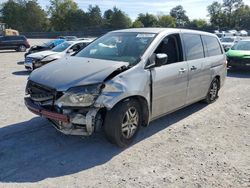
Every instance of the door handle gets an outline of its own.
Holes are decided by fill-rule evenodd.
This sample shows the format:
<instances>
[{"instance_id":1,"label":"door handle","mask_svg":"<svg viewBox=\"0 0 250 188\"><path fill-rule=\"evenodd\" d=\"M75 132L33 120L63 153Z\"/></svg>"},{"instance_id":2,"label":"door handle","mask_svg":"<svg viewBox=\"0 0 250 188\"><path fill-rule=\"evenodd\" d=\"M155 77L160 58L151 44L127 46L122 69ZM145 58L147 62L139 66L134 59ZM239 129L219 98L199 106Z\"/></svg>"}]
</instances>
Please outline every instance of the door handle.
<instances>
[{"instance_id":1,"label":"door handle","mask_svg":"<svg viewBox=\"0 0 250 188\"><path fill-rule=\"evenodd\" d=\"M193 66L191 67L191 71L196 70L197 70L197 67Z\"/></svg>"},{"instance_id":2,"label":"door handle","mask_svg":"<svg viewBox=\"0 0 250 188\"><path fill-rule=\"evenodd\" d=\"M178 71L181 73L187 72L186 71L186 69L182 68Z\"/></svg>"}]
</instances>

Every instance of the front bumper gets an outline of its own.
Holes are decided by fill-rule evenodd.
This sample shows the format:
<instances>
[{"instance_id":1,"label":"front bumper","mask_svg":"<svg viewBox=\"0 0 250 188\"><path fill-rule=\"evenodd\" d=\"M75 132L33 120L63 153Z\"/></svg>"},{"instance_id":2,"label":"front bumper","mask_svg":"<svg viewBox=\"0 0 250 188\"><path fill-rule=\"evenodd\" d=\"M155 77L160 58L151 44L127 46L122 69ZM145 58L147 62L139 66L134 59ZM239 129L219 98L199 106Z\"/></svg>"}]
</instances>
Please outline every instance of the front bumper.
<instances>
[{"instance_id":1,"label":"front bumper","mask_svg":"<svg viewBox=\"0 0 250 188\"><path fill-rule=\"evenodd\" d=\"M47 110L40 106L36 104L29 98L25 98L24 101L25 99L25 104L28 109L35 114L57 121L63 122L65 123L69 123L69 117L66 115L51 111Z\"/></svg>"},{"instance_id":2,"label":"front bumper","mask_svg":"<svg viewBox=\"0 0 250 188\"><path fill-rule=\"evenodd\" d=\"M228 57L228 66L237 67L246 67L250 68L250 57L249 59L247 58L234 58L230 57L229 59Z\"/></svg>"},{"instance_id":3,"label":"front bumper","mask_svg":"<svg viewBox=\"0 0 250 188\"><path fill-rule=\"evenodd\" d=\"M68 135L78 135L87 136L91 135L94 131L96 126L100 126L101 121L99 121L99 119L97 115L99 109L95 109L95 108L89 110L85 115L77 113L73 113L65 114L50 110L46 109L39 105L33 102L34 101L30 98L28 97L24 99L26 107L32 112L37 115L47 118L51 121L56 129L61 132Z\"/></svg>"}]
</instances>

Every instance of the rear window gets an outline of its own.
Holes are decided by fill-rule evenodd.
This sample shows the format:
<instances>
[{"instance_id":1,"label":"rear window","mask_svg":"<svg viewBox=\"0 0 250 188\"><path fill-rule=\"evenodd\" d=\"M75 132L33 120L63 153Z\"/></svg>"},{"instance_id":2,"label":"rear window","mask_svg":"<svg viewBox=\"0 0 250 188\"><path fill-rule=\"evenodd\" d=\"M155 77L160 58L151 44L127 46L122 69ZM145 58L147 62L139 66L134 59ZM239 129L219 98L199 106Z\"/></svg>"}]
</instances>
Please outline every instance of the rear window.
<instances>
[{"instance_id":1,"label":"rear window","mask_svg":"<svg viewBox=\"0 0 250 188\"><path fill-rule=\"evenodd\" d=\"M204 54L203 47L200 35L194 34L183 34L183 38L185 49L186 56L187 60L193 60L197 59L204 58Z\"/></svg>"},{"instance_id":2,"label":"rear window","mask_svg":"<svg viewBox=\"0 0 250 188\"><path fill-rule=\"evenodd\" d=\"M217 38L216 37L208 36L202 36L202 39L207 50L206 51L206 56L212 56L221 55L223 53L221 47Z\"/></svg>"}]
</instances>

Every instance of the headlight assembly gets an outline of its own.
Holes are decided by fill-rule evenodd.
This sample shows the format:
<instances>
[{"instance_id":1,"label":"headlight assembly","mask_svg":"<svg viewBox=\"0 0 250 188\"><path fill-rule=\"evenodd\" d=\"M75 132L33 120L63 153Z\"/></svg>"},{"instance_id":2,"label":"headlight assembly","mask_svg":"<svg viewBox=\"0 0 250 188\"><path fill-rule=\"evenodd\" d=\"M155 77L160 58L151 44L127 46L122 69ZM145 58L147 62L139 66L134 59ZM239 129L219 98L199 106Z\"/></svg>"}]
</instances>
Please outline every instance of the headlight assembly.
<instances>
[{"instance_id":1,"label":"headlight assembly","mask_svg":"<svg viewBox=\"0 0 250 188\"><path fill-rule=\"evenodd\" d=\"M62 97L57 100L55 104L60 107L62 106L71 107L87 107L93 105L96 99L100 93L102 86L102 84L96 84L94 85L80 86L72 88L65 92L65 93Z\"/></svg>"}]
</instances>

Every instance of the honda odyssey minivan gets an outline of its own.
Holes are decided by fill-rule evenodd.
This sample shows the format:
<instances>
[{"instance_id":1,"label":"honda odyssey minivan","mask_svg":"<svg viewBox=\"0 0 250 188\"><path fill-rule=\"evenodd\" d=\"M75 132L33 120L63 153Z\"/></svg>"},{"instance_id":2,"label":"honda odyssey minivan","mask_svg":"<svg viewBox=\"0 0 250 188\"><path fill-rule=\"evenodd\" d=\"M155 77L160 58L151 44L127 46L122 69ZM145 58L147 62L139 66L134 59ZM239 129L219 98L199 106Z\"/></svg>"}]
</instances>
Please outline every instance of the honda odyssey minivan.
<instances>
[{"instance_id":1,"label":"honda odyssey minivan","mask_svg":"<svg viewBox=\"0 0 250 188\"><path fill-rule=\"evenodd\" d=\"M216 35L204 32L180 29L160 28L141 28L137 29L129 29L110 32L94 41L74 56L67 57L46 65L32 72L28 79L26 90L25 104L30 111L46 118L52 122L56 129L65 134L88 136L103 129L109 141L121 147L128 146L134 139L141 127L148 125L150 121L191 104L203 100L208 103L212 103L217 99L219 89L223 86L226 75L227 63L225 53Z\"/></svg>"}]
</instances>

